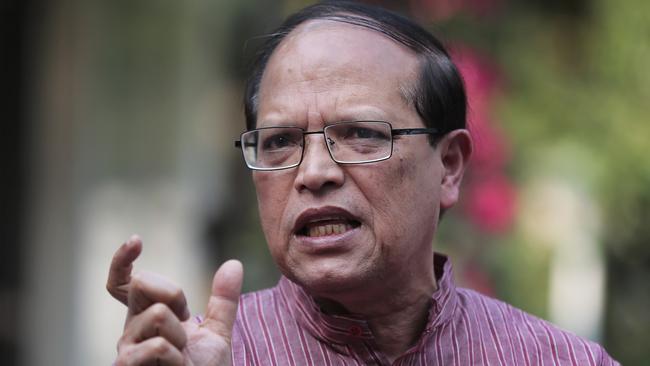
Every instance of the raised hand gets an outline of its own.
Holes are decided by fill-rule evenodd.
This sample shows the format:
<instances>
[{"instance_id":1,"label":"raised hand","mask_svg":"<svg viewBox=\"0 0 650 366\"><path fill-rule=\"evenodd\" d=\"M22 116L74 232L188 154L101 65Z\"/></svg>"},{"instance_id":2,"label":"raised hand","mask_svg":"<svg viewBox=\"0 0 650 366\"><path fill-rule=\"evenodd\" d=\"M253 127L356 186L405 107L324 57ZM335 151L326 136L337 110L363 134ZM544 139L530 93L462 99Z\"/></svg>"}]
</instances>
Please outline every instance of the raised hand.
<instances>
[{"instance_id":1,"label":"raised hand","mask_svg":"<svg viewBox=\"0 0 650 366\"><path fill-rule=\"evenodd\" d=\"M225 262L215 274L212 286L212 293L208 303L204 319L200 322L190 319L190 313L182 290L165 278L153 273L143 272L132 274L133 263L142 251L142 242L137 236L133 236L116 251L110 267L107 288L113 297L128 306L128 311L123 334L118 343L118 355L115 365L190 365L194 366L211 365L231 365L231 338L243 276L243 269L240 262L233 260Z\"/></svg>"}]
</instances>

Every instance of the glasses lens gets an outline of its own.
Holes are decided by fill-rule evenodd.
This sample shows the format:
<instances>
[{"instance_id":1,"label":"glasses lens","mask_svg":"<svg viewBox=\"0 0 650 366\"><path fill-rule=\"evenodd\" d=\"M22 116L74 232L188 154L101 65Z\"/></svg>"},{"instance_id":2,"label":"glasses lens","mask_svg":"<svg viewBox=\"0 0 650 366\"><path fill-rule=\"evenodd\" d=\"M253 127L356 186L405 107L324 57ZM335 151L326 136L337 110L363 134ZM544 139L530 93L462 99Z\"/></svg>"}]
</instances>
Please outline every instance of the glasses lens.
<instances>
[{"instance_id":1,"label":"glasses lens","mask_svg":"<svg viewBox=\"0 0 650 366\"><path fill-rule=\"evenodd\" d=\"M383 160L389 158L391 153L392 143L391 127L389 123L385 122L365 121L358 121L354 122L345 122L327 126L325 130L326 139L334 160L340 163L359 163Z\"/></svg>"},{"instance_id":2,"label":"glasses lens","mask_svg":"<svg viewBox=\"0 0 650 366\"><path fill-rule=\"evenodd\" d=\"M259 129L246 132L241 137L242 148L247 165L252 169L267 170L279 169L291 167L299 164L302 155L303 135L301 128L285 127L272 127Z\"/></svg>"}]
</instances>

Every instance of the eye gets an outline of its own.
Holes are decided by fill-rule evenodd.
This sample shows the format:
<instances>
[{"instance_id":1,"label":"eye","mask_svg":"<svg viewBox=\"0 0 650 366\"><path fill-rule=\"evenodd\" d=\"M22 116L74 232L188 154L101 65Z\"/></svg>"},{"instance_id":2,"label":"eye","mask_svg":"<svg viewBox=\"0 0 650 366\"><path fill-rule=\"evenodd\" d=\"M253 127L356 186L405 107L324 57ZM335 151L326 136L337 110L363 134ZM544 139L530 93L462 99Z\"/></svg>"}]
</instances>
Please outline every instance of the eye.
<instances>
[{"instance_id":1,"label":"eye","mask_svg":"<svg viewBox=\"0 0 650 366\"><path fill-rule=\"evenodd\" d=\"M268 136L264 139L262 144L262 148L266 150L276 150L291 147L296 145L295 137L290 134L286 133L277 133Z\"/></svg>"},{"instance_id":2,"label":"eye","mask_svg":"<svg viewBox=\"0 0 650 366\"><path fill-rule=\"evenodd\" d=\"M345 137L355 139L373 139L384 140L387 138L386 134L382 131L376 129L365 127L356 126L354 127L350 127L347 132Z\"/></svg>"}]
</instances>

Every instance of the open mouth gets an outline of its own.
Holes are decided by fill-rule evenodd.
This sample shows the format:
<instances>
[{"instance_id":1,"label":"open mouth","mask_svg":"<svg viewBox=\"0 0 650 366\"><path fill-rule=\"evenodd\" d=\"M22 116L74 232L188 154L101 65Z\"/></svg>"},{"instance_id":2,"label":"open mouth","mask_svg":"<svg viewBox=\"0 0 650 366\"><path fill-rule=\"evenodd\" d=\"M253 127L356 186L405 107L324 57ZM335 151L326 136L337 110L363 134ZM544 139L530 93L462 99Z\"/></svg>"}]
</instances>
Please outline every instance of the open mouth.
<instances>
[{"instance_id":1,"label":"open mouth","mask_svg":"<svg viewBox=\"0 0 650 366\"><path fill-rule=\"evenodd\" d=\"M348 231L360 226L360 222L354 220L350 220L342 218L330 218L328 219L322 219L306 223L301 229L297 231L297 235L309 237L319 237L342 234Z\"/></svg>"},{"instance_id":2,"label":"open mouth","mask_svg":"<svg viewBox=\"0 0 650 366\"><path fill-rule=\"evenodd\" d=\"M362 225L359 219L350 212L340 207L328 206L324 207L307 209L300 214L295 223L293 231L297 236L312 238L316 238L341 235Z\"/></svg>"}]
</instances>

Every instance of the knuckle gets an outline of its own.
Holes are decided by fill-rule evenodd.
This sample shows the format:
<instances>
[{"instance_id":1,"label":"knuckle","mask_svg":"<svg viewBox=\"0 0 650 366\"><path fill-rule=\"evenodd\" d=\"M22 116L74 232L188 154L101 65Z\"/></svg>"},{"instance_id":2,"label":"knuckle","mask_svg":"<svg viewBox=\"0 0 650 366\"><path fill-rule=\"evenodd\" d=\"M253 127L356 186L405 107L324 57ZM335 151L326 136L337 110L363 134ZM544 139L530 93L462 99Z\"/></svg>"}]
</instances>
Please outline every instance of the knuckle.
<instances>
[{"instance_id":1,"label":"knuckle","mask_svg":"<svg viewBox=\"0 0 650 366\"><path fill-rule=\"evenodd\" d=\"M113 296L114 298L117 294L117 289L115 285L109 282L106 283L106 288L107 292Z\"/></svg>"},{"instance_id":2,"label":"knuckle","mask_svg":"<svg viewBox=\"0 0 650 366\"><path fill-rule=\"evenodd\" d=\"M165 322L169 314L170 310L165 304L161 303L155 303L150 306L149 311L151 315L151 319L155 324L159 325Z\"/></svg>"},{"instance_id":3,"label":"knuckle","mask_svg":"<svg viewBox=\"0 0 650 366\"><path fill-rule=\"evenodd\" d=\"M183 290L179 287L173 287L175 288L170 291L171 298L176 300L179 301L184 301L184 295Z\"/></svg>"},{"instance_id":4,"label":"knuckle","mask_svg":"<svg viewBox=\"0 0 650 366\"><path fill-rule=\"evenodd\" d=\"M116 359L114 363L114 366L128 366L132 364L131 359L132 361L132 359L131 355L127 352L122 351L118 353L118 357Z\"/></svg>"},{"instance_id":5,"label":"knuckle","mask_svg":"<svg viewBox=\"0 0 650 366\"><path fill-rule=\"evenodd\" d=\"M152 348L151 346L152 351L156 354L163 354L169 351L170 344L163 338L161 337L157 337L152 339Z\"/></svg>"},{"instance_id":6,"label":"knuckle","mask_svg":"<svg viewBox=\"0 0 650 366\"><path fill-rule=\"evenodd\" d=\"M120 353L128 343L126 333L124 333L120 338L118 341L116 346L118 353Z\"/></svg>"},{"instance_id":7,"label":"knuckle","mask_svg":"<svg viewBox=\"0 0 650 366\"><path fill-rule=\"evenodd\" d=\"M140 340L134 338L127 328L117 341L116 347L118 354L129 353L127 352L132 352L132 349Z\"/></svg>"},{"instance_id":8,"label":"knuckle","mask_svg":"<svg viewBox=\"0 0 650 366\"><path fill-rule=\"evenodd\" d=\"M135 273L131 275L131 280L130 284L132 288L139 290L142 290L144 287L144 281L141 274L139 273Z\"/></svg>"},{"instance_id":9,"label":"knuckle","mask_svg":"<svg viewBox=\"0 0 650 366\"><path fill-rule=\"evenodd\" d=\"M124 330L124 331L118 340L117 345L116 344L118 353L123 351L129 347L127 346L133 345L136 341L133 339L132 334L133 332L131 328L127 325Z\"/></svg>"}]
</instances>

